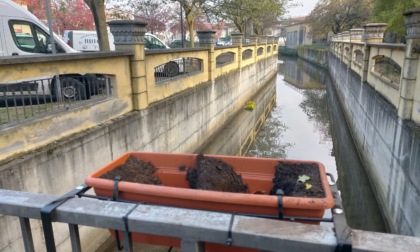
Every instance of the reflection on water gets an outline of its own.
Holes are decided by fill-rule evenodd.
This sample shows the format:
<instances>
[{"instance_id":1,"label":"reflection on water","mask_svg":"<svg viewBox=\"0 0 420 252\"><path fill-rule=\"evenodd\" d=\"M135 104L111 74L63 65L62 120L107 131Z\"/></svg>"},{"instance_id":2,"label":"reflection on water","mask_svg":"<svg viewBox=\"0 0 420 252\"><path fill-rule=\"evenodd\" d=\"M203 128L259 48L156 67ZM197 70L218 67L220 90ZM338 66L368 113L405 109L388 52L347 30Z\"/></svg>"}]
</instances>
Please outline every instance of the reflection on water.
<instances>
[{"instance_id":1,"label":"reflection on water","mask_svg":"<svg viewBox=\"0 0 420 252\"><path fill-rule=\"evenodd\" d=\"M332 173L338 181L349 226L356 229L385 232L385 226L380 212L362 163L359 158L332 88L328 72L302 60L284 58L279 65L279 72L276 83L277 103L270 116L257 136L247 155L251 156L319 161L325 165L327 172Z\"/></svg>"},{"instance_id":2,"label":"reflection on water","mask_svg":"<svg viewBox=\"0 0 420 252\"><path fill-rule=\"evenodd\" d=\"M282 116L282 108L278 106L275 106L270 114L267 118L266 121L260 130L249 151L248 150L247 156L271 157L286 158L286 150L290 147L294 144L283 142L282 137L287 129L287 125L280 120Z\"/></svg>"},{"instance_id":3,"label":"reflection on water","mask_svg":"<svg viewBox=\"0 0 420 252\"><path fill-rule=\"evenodd\" d=\"M326 167L327 171L337 177L335 159L332 154L333 145L332 140L329 122L329 116L327 102L327 96L325 82L321 82L326 74L323 71L316 68L303 62L289 59L284 59L279 65L279 71L276 84L277 100L276 106L271 116L266 122L257 136L255 141L247 155L252 156L306 160L313 160L322 162ZM272 134L278 132L277 137ZM312 75L309 73L317 73Z\"/></svg>"}]
</instances>

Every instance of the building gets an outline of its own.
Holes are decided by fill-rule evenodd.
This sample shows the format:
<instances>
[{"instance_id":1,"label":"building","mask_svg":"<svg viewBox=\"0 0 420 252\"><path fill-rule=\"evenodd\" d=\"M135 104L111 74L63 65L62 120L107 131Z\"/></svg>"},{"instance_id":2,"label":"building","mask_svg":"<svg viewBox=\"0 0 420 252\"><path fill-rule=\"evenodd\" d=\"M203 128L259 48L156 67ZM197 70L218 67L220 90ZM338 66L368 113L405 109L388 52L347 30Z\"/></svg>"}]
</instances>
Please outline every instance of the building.
<instances>
[{"instance_id":1,"label":"building","mask_svg":"<svg viewBox=\"0 0 420 252\"><path fill-rule=\"evenodd\" d=\"M310 32L311 30L311 25L306 22L306 17L298 17L296 18L292 18L284 22L282 27L284 31L285 39L285 44L286 48L290 49L294 49L299 46L304 45L311 45L313 41L312 40L312 36Z\"/></svg>"}]
</instances>

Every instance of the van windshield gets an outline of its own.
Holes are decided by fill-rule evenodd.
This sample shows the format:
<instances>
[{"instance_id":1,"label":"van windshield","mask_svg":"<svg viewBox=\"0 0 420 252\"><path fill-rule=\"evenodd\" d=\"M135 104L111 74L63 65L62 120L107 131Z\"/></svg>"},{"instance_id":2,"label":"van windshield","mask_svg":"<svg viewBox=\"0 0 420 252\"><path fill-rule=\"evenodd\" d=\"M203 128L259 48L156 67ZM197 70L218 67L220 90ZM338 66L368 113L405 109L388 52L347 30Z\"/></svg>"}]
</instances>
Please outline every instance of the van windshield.
<instances>
[{"instance_id":1,"label":"van windshield","mask_svg":"<svg viewBox=\"0 0 420 252\"><path fill-rule=\"evenodd\" d=\"M145 47L148 49L166 49L166 46L158 39L150 35L146 34L144 38L145 40Z\"/></svg>"},{"instance_id":2,"label":"van windshield","mask_svg":"<svg viewBox=\"0 0 420 252\"><path fill-rule=\"evenodd\" d=\"M36 53L52 53L48 48L48 46L50 39L49 35L40 28L32 23L18 20L10 20L9 24L12 36L16 46L21 50L25 52ZM57 52L61 53L65 52L61 47L57 46Z\"/></svg>"}]
</instances>

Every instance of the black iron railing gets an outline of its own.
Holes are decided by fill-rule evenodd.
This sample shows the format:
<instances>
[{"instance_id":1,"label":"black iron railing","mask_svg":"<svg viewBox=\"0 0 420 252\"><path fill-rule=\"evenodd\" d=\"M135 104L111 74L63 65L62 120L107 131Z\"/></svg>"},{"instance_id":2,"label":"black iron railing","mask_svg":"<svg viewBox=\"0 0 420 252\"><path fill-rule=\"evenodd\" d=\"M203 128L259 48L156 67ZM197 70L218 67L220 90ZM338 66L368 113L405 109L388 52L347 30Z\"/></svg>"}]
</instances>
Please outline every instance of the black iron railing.
<instances>
[{"instance_id":1,"label":"black iron railing","mask_svg":"<svg viewBox=\"0 0 420 252\"><path fill-rule=\"evenodd\" d=\"M88 74L90 75L65 75L39 79L35 79L5 83L0 83L0 127L9 126L13 124L18 123L54 112L67 110L73 107L79 106L94 100L102 99L111 96L112 90L110 78L102 75Z\"/></svg>"},{"instance_id":2,"label":"black iron railing","mask_svg":"<svg viewBox=\"0 0 420 252\"><path fill-rule=\"evenodd\" d=\"M197 58L191 58L179 58L165 63L154 68L154 72L155 80L155 84L159 84L163 82L172 80L174 78L181 76L189 75L197 73L202 71L202 60Z\"/></svg>"}]
</instances>

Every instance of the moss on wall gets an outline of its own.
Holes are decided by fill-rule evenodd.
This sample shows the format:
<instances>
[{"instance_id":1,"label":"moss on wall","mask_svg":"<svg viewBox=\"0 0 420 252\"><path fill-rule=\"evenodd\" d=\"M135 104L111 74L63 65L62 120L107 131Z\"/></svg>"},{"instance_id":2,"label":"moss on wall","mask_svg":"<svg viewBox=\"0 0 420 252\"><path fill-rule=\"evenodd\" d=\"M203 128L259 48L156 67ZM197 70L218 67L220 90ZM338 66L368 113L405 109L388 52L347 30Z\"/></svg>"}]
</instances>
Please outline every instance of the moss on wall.
<instances>
[{"instance_id":1,"label":"moss on wall","mask_svg":"<svg viewBox=\"0 0 420 252\"><path fill-rule=\"evenodd\" d=\"M329 60L328 61L329 55L329 47L325 46L315 46L311 45L313 46L302 46L297 48L298 56L299 57L326 69L328 68Z\"/></svg>"}]
</instances>

